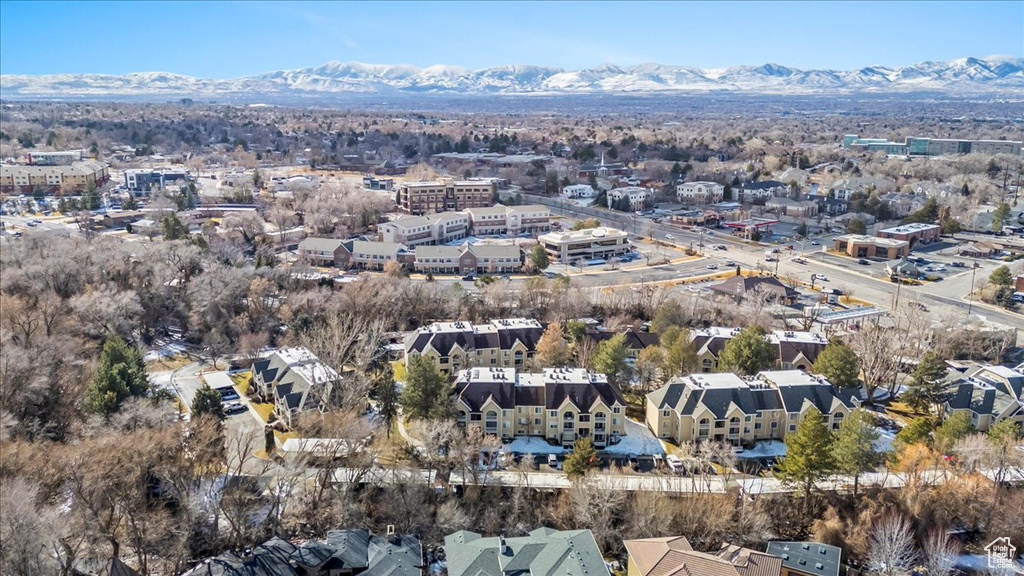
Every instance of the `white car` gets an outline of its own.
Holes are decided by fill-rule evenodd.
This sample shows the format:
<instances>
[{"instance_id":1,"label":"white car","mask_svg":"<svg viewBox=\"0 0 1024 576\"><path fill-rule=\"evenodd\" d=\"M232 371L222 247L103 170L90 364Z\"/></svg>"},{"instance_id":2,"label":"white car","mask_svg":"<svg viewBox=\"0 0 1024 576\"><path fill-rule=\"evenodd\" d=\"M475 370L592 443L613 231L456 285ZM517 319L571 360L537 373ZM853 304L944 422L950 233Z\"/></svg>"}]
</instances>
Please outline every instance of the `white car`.
<instances>
[{"instance_id":1,"label":"white car","mask_svg":"<svg viewBox=\"0 0 1024 576\"><path fill-rule=\"evenodd\" d=\"M711 270L715 270L719 267L715 264L710 264L706 266L708 267L707 268Z\"/></svg>"},{"instance_id":2,"label":"white car","mask_svg":"<svg viewBox=\"0 0 1024 576\"><path fill-rule=\"evenodd\" d=\"M671 471L675 473L680 473L683 469L683 464L681 459L677 456L673 454L668 454L665 458L666 463Z\"/></svg>"},{"instance_id":3,"label":"white car","mask_svg":"<svg viewBox=\"0 0 1024 576\"><path fill-rule=\"evenodd\" d=\"M826 275L822 274L813 274L812 279L825 282L829 281L828 277Z\"/></svg>"},{"instance_id":4,"label":"white car","mask_svg":"<svg viewBox=\"0 0 1024 576\"><path fill-rule=\"evenodd\" d=\"M555 454L549 454L547 458L547 463L551 468L556 469L561 469L561 464Z\"/></svg>"}]
</instances>

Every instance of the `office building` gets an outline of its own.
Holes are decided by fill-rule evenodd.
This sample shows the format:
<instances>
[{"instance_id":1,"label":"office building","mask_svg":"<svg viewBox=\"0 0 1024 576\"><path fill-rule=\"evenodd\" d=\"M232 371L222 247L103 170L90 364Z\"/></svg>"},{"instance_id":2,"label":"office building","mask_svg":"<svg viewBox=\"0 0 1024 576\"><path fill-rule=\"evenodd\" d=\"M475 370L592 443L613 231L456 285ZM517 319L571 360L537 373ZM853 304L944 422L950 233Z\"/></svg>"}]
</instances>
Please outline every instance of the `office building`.
<instances>
[{"instance_id":1,"label":"office building","mask_svg":"<svg viewBox=\"0 0 1024 576\"><path fill-rule=\"evenodd\" d=\"M464 210L468 208L486 207L495 204L497 193L497 183L490 179L455 180L444 178L438 181L426 182L404 182L400 184L395 202L402 211L415 215Z\"/></svg>"},{"instance_id":2,"label":"office building","mask_svg":"<svg viewBox=\"0 0 1024 576\"><path fill-rule=\"evenodd\" d=\"M627 233L617 229L602 227L577 231L553 232L539 236L538 240L548 253L552 260L564 263L581 264L592 259L606 259L624 254L632 250Z\"/></svg>"}]
</instances>

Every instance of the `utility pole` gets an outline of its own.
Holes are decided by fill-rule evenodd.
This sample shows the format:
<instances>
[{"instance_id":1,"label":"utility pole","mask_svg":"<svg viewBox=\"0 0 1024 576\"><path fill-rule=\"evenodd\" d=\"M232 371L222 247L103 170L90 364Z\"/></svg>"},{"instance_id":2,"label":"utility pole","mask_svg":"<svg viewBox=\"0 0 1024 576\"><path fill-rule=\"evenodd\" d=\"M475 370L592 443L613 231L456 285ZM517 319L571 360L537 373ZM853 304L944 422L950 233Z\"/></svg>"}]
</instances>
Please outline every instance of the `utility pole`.
<instances>
[{"instance_id":1,"label":"utility pole","mask_svg":"<svg viewBox=\"0 0 1024 576\"><path fill-rule=\"evenodd\" d=\"M969 305L967 313L968 319L971 313L973 305L973 295L975 284L975 278L978 267L979 269L979 264L975 261L972 270L972 280L970 288L969 297Z\"/></svg>"}]
</instances>

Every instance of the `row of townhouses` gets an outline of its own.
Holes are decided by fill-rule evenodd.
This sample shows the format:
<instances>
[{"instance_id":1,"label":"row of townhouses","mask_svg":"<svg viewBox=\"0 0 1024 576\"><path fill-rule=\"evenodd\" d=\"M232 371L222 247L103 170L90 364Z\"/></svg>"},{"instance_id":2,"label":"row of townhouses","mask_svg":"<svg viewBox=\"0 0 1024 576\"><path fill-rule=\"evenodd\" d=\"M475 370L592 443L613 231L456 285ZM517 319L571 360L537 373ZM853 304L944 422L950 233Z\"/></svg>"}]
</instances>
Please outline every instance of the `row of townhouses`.
<instances>
[{"instance_id":1,"label":"row of townhouses","mask_svg":"<svg viewBox=\"0 0 1024 576\"><path fill-rule=\"evenodd\" d=\"M410 248L420 245L435 245L456 242L470 236L516 235L526 233L533 235L550 231L550 210L544 205L504 206L499 204L494 206L471 208L456 212L433 213L422 216L404 216L392 221L379 225L380 239L385 242L401 243Z\"/></svg>"},{"instance_id":2,"label":"row of townhouses","mask_svg":"<svg viewBox=\"0 0 1024 576\"><path fill-rule=\"evenodd\" d=\"M957 413L966 413L970 415L973 426L980 431L986 431L993 425L1004 420L1013 420L1024 430L1024 363L1015 368L993 365L972 366L961 371L952 370L946 381L946 398L942 408L945 416L950 416Z\"/></svg>"},{"instance_id":3,"label":"row of townhouses","mask_svg":"<svg viewBox=\"0 0 1024 576\"><path fill-rule=\"evenodd\" d=\"M480 367L460 370L455 382L455 410L458 422L465 426L478 426L486 433L505 439L526 436L545 438L548 442L568 447L580 438L591 437L595 447L601 448L618 442L625 433L625 401L617 388L608 382L606 375L575 368L548 368L538 373L523 373L514 368Z\"/></svg>"},{"instance_id":4,"label":"row of townhouses","mask_svg":"<svg viewBox=\"0 0 1024 576\"><path fill-rule=\"evenodd\" d=\"M782 439L789 433L795 431L798 423L812 407L822 412L830 429L837 429L844 418L860 404L859 389L836 387L823 377L797 370L764 371L752 377L740 377L732 373L694 374L676 378L646 397L646 423L655 435L679 443L705 440L730 442L734 445L751 444L758 440Z\"/></svg>"},{"instance_id":5,"label":"row of townhouses","mask_svg":"<svg viewBox=\"0 0 1024 576\"><path fill-rule=\"evenodd\" d=\"M299 245L299 255L315 265L332 266L343 269L382 270L387 263L393 261L421 273L510 273L519 271L523 264L523 253L519 246L510 244L502 245L480 244L476 245L446 246L420 245L410 250L403 244L392 242L376 242L322 238L305 238Z\"/></svg>"}]
</instances>

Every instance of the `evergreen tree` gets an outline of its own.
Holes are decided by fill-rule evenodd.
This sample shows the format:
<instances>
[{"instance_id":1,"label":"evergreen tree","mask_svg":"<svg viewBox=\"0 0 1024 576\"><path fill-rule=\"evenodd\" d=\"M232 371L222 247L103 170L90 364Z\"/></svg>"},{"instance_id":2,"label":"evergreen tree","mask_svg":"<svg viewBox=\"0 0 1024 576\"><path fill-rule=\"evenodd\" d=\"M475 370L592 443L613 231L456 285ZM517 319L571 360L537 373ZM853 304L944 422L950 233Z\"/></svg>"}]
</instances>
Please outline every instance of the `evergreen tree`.
<instances>
[{"instance_id":1,"label":"evergreen tree","mask_svg":"<svg viewBox=\"0 0 1024 576\"><path fill-rule=\"evenodd\" d=\"M151 391L144 363L141 355L135 347L128 344L118 336L112 336L105 341L100 357L99 364L89 385L86 390L84 399L87 410L107 416L117 411L124 400L131 396L146 396Z\"/></svg>"},{"instance_id":2,"label":"evergreen tree","mask_svg":"<svg viewBox=\"0 0 1024 576\"><path fill-rule=\"evenodd\" d=\"M1011 207L1005 202L1001 202L993 213L991 228L993 233L999 234L1002 232L1004 225L1011 215Z\"/></svg>"},{"instance_id":3,"label":"evergreen tree","mask_svg":"<svg viewBox=\"0 0 1024 576\"><path fill-rule=\"evenodd\" d=\"M859 385L860 361L855 352L849 348L832 340L819 355L814 364L815 372L822 374L832 383L841 387L851 387Z\"/></svg>"},{"instance_id":4,"label":"evergreen tree","mask_svg":"<svg viewBox=\"0 0 1024 576\"><path fill-rule=\"evenodd\" d=\"M866 223L862 220L858 218L851 218L846 226L845 231L848 234L866 234L867 230Z\"/></svg>"},{"instance_id":5,"label":"evergreen tree","mask_svg":"<svg viewBox=\"0 0 1024 576\"><path fill-rule=\"evenodd\" d=\"M719 356L719 370L725 372L736 372L742 375L753 375L774 365L776 357L775 351L765 338L765 333L763 329L755 325L744 329L727 343Z\"/></svg>"},{"instance_id":6,"label":"evergreen tree","mask_svg":"<svg viewBox=\"0 0 1024 576\"><path fill-rule=\"evenodd\" d=\"M880 435L875 426L874 417L864 409L856 409L843 420L835 437L832 447L832 452L836 468L840 472L854 477L854 498L856 499L858 491L860 475L874 469L878 462L878 457L873 445Z\"/></svg>"},{"instance_id":7,"label":"evergreen tree","mask_svg":"<svg viewBox=\"0 0 1024 576\"><path fill-rule=\"evenodd\" d=\"M945 397L945 385L944 381L947 371L946 362L932 351L926 351L912 373L912 381L907 392L903 395L903 399L912 407L919 411L926 411L937 404L941 404Z\"/></svg>"},{"instance_id":8,"label":"evergreen tree","mask_svg":"<svg viewBox=\"0 0 1024 576\"><path fill-rule=\"evenodd\" d=\"M542 271L550 266L550 257L545 249L543 245L536 245L530 254L530 260L535 270Z\"/></svg>"},{"instance_id":9,"label":"evergreen tree","mask_svg":"<svg viewBox=\"0 0 1024 576\"><path fill-rule=\"evenodd\" d=\"M614 385L622 385L628 376L629 366L626 360L628 356L628 349L625 334L616 334L612 338L603 341L598 344L591 361L592 369L600 373L606 374L610 383Z\"/></svg>"},{"instance_id":10,"label":"evergreen tree","mask_svg":"<svg viewBox=\"0 0 1024 576\"><path fill-rule=\"evenodd\" d=\"M699 359L696 351L690 340L689 332L684 330L675 339L665 356L664 372L666 378L670 378L674 376L691 374L698 371L699 365Z\"/></svg>"},{"instance_id":11,"label":"evergreen tree","mask_svg":"<svg viewBox=\"0 0 1024 576\"><path fill-rule=\"evenodd\" d=\"M989 282L997 286L1007 286L1012 283L1013 279L1009 269L1006 265L1001 265L990 274Z\"/></svg>"},{"instance_id":12,"label":"evergreen tree","mask_svg":"<svg viewBox=\"0 0 1024 576\"><path fill-rule=\"evenodd\" d=\"M795 432L789 433L784 439L787 449L786 455L777 466L777 475L785 484L802 487L805 500L805 512L810 513L810 500L814 484L830 475L836 469L831 448L833 439L822 415L816 408L811 408L799 423Z\"/></svg>"},{"instance_id":13,"label":"evergreen tree","mask_svg":"<svg viewBox=\"0 0 1024 576\"><path fill-rule=\"evenodd\" d=\"M373 386L377 402L376 408L388 438L390 438L391 428L397 413L399 399L391 364L387 362L383 362L375 377Z\"/></svg>"},{"instance_id":14,"label":"evergreen tree","mask_svg":"<svg viewBox=\"0 0 1024 576\"><path fill-rule=\"evenodd\" d=\"M574 443L572 453L566 457L563 464L563 468L566 474L570 478L576 478L585 476L588 471L596 466L597 462L597 455L590 437L577 438Z\"/></svg>"},{"instance_id":15,"label":"evergreen tree","mask_svg":"<svg viewBox=\"0 0 1024 576\"><path fill-rule=\"evenodd\" d=\"M988 436L991 441L998 446L1013 442L1021 437L1021 429L1017 423L1010 419L1004 419L993 425L989 429Z\"/></svg>"},{"instance_id":16,"label":"evergreen tree","mask_svg":"<svg viewBox=\"0 0 1024 576\"><path fill-rule=\"evenodd\" d=\"M974 432L975 429L971 422L971 418L967 412L957 412L944 421L934 432L934 437L935 447L939 450L946 452L952 449L953 445L959 440Z\"/></svg>"},{"instance_id":17,"label":"evergreen tree","mask_svg":"<svg viewBox=\"0 0 1024 576\"><path fill-rule=\"evenodd\" d=\"M651 332L656 334L661 335L671 326L683 326L687 320L688 316L679 301L674 298L670 298L657 309L652 319L650 328Z\"/></svg>"},{"instance_id":18,"label":"evergreen tree","mask_svg":"<svg viewBox=\"0 0 1024 576\"><path fill-rule=\"evenodd\" d=\"M222 396L218 391L206 386L197 390L192 403L191 410L193 418L205 415L210 415L222 421L225 417L222 401Z\"/></svg>"},{"instance_id":19,"label":"evergreen tree","mask_svg":"<svg viewBox=\"0 0 1024 576\"><path fill-rule=\"evenodd\" d=\"M897 449L902 450L902 448L915 444L929 444L931 440L933 429L930 419L924 417L920 417L913 420L897 433L896 438Z\"/></svg>"},{"instance_id":20,"label":"evergreen tree","mask_svg":"<svg viewBox=\"0 0 1024 576\"><path fill-rule=\"evenodd\" d=\"M451 386L446 377L441 374L430 358L420 355L416 355L409 361L408 376L400 398L400 402L406 416L412 419L444 418L450 415Z\"/></svg>"},{"instance_id":21,"label":"evergreen tree","mask_svg":"<svg viewBox=\"0 0 1024 576\"><path fill-rule=\"evenodd\" d=\"M178 218L176 214L172 213L165 216L161 222L161 230L164 239L172 241L182 239L188 236L188 229Z\"/></svg>"}]
</instances>

